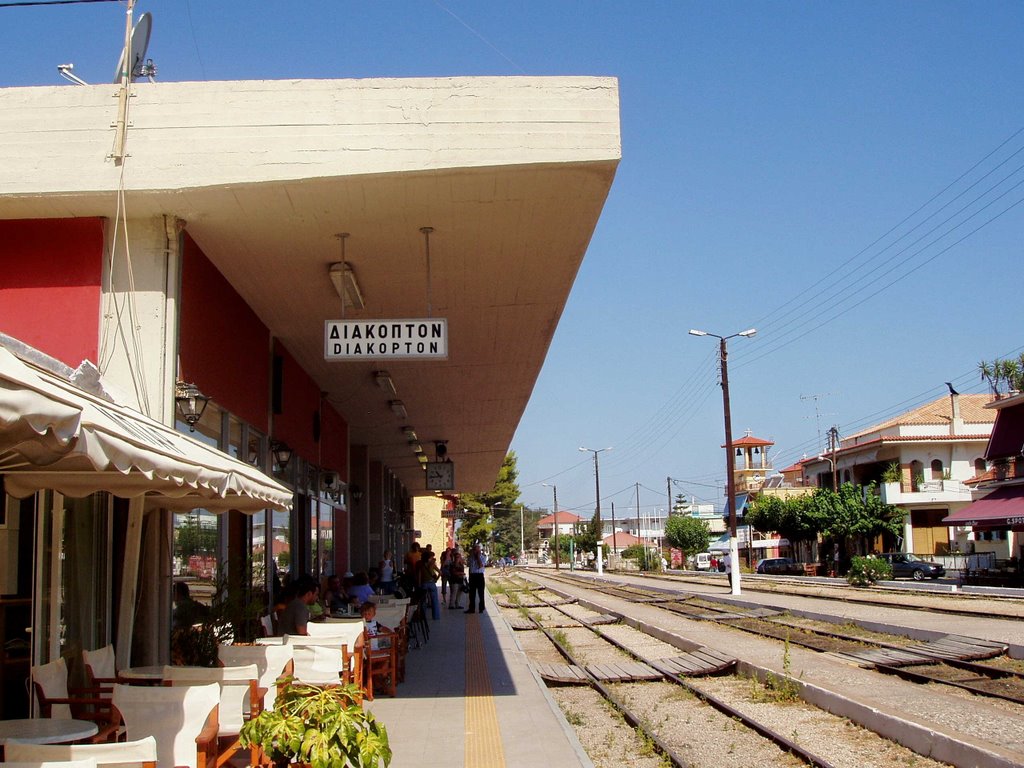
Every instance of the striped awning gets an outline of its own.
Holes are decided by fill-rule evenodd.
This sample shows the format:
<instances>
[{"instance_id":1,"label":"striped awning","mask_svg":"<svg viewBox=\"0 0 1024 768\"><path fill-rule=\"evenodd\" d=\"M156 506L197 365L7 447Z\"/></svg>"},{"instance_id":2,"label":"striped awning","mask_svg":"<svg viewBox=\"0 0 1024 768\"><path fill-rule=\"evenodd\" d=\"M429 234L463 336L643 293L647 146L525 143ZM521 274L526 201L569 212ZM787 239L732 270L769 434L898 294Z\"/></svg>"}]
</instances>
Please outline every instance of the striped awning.
<instances>
[{"instance_id":1,"label":"striped awning","mask_svg":"<svg viewBox=\"0 0 1024 768\"><path fill-rule=\"evenodd\" d=\"M25 361L0 344L0 473L6 493L21 498L49 488L70 497L83 497L102 490L124 498L144 496L156 506L179 510L201 508L215 511L238 510L251 513L269 508L283 510L291 508L292 492L256 468L189 437L138 412L85 391L52 372Z\"/></svg>"}]
</instances>

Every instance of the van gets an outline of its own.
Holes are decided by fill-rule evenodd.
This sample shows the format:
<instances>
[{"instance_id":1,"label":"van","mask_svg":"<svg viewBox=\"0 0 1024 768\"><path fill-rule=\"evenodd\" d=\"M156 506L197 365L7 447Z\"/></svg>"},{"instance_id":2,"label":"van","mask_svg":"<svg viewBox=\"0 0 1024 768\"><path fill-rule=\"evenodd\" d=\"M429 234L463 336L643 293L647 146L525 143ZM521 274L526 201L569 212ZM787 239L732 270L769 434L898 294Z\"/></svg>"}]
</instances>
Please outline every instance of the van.
<instances>
[{"instance_id":1,"label":"van","mask_svg":"<svg viewBox=\"0 0 1024 768\"><path fill-rule=\"evenodd\" d=\"M694 558L694 563L696 570L710 570L711 566L711 555L707 551L702 553L698 553Z\"/></svg>"}]
</instances>

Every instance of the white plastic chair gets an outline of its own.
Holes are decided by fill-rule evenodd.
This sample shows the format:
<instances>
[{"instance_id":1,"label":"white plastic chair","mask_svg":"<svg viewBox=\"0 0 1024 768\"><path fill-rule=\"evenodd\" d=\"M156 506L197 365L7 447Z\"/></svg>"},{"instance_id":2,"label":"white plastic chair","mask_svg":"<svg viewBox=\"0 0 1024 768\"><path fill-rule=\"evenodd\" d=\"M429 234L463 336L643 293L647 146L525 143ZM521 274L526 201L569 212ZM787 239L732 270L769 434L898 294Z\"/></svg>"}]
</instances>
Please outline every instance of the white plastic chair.
<instances>
[{"instance_id":1,"label":"white plastic chair","mask_svg":"<svg viewBox=\"0 0 1024 768\"><path fill-rule=\"evenodd\" d=\"M273 709L276 700L279 680L293 675L293 646L283 644L277 645L262 644L256 645L219 645L218 650L218 657L221 664L225 667L255 664L259 673L258 682L260 688L265 690L263 697L263 705L265 709Z\"/></svg>"},{"instance_id":2,"label":"white plastic chair","mask_svg":"<svg viewBox=\"0 0 1024 768\"><path fill-rule=\"evenodd\" d=\"M239 739L240 730L245 721L259 714L263 707L263 697L258 685L258 669L256 663L247 665L211 668L178 666L165 666L163 680L172 685L200 685L216 682L220 687L220 693L217 766L221 765L242 749Z\"/></svg>"},{"instance_id":3,"label":"white plastic chair","mask_svg":"<svg viewBox=\"0 0 1024 768\"><path fill-rule=\"evenodd\" d=\"M108 699L99 696L99 691L91 689L81 690L69 688L67 666L63 658L58 658L49 663L32 667L31 672L32 685L39 705L40 713L43 717L58 719L85 719L94 721L99 729L98 734L93 737L93 741L104 741L111 736L115 729Z\"/></svg>"},{"instance_id":4,"label":"white plastic chair","mask_svg":"<svg viewBox=\"0 0 1024 768\"><path fill-rule=\"evenodd\" d=\"M40 761L45 764L60 761L66 766L87 761L98 768L157 768L157 749L156 740L151 736L140 740L124 742L112 742L96 744L64 744L44 745L21 743L9 740L5 746L5 757L11 761L24 762ZM10 763L0 764L6 768Z\"/></svg>"},{"instance_id":5,"label":"white plastic chair","mask_svg":"<svg viewBox=\"0 0 1024 768\"><path fill-rule=\"evenodd\" d=\"M124 723L128 740L136 740L151 736L156 739L159 768L173 768L178 765L193 768L212 768L216 763L220 685L213 683L206 685L160 687L117 685L113 687L112 701L115 712Z\"/></svg>"}]
</instances>

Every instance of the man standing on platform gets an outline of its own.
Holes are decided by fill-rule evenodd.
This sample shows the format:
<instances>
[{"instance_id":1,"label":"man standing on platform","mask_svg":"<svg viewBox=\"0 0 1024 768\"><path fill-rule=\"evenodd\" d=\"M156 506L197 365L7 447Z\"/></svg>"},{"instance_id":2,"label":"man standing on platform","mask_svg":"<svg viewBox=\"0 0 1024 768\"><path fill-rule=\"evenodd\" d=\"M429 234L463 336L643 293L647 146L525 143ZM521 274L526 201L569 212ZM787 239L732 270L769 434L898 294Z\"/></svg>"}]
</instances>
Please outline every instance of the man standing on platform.
<instances>
[{"instance_id":1,"label":"man standing on platform","mask_svg":"<svg viewBox=\"0 0 1024 768\"><path fill-rule=\"evenodd\" d=\"M481 543L477 542L473 546L468 559L468 568L469 604L465 613L474 613L476 610L477 598L479 598L479 613L485 613L484 590L484 575L485 561L482 551Z\"/></svg>"}]
</instances>

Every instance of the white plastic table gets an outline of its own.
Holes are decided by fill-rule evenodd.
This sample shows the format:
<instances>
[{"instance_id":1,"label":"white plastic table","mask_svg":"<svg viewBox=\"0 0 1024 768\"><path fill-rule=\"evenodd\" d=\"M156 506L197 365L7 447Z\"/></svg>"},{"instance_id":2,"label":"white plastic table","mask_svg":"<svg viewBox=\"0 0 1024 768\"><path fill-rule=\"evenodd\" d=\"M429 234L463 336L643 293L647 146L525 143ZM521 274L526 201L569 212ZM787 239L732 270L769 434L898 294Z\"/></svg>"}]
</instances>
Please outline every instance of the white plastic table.
<instances>
[{"instance_id":1,"label":"white plastic table","mask_svg":"<svg viewBox=\"0 0 1024 768\"><path fill-rule=\"evenodd\" d=\"M0 720L0 745L6 744L8 740L16 740L20 742L34 744L53 744L66 743L88 738L98 733L98 727L96 723L86 720L50 718Z\"/></svg>"},{"instance_id":2,"label":"white plastic table","mask_svg":"<svg viewBox=\"0 0 1024 768\"><path fill-rule=\"evenodd\" d=\"M118 681L129 684L160 684L163 680L164 665L153 665L149 666L128 667L117 672Z\"/></svg>"}]
</instances>

